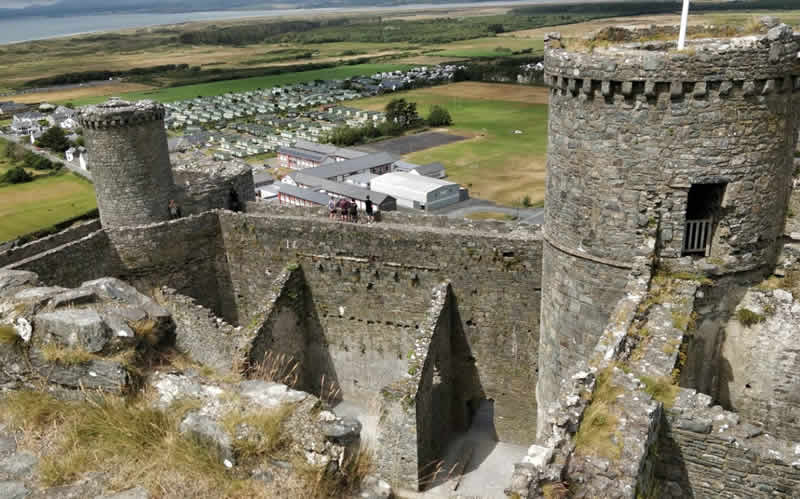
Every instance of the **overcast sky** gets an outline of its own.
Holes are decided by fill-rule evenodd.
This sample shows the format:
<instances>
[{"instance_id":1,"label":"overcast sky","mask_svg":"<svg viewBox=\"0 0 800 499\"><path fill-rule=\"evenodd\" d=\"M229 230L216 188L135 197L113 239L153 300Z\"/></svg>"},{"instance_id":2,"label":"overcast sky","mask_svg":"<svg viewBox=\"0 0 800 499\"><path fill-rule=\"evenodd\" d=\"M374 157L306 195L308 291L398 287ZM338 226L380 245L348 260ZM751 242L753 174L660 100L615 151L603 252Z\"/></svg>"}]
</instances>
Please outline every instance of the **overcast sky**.
<instances>
[{"instance_id":1,"label":"overcast sky","mask_svg":"<svg viewBox=\"0 0 800 499\"><path fill-rule=\"evenodd\" d=\"M56 0L0 0L0 8L21 8L33 5L45 5L55 3Z\"/></svg>"}]
</instances>

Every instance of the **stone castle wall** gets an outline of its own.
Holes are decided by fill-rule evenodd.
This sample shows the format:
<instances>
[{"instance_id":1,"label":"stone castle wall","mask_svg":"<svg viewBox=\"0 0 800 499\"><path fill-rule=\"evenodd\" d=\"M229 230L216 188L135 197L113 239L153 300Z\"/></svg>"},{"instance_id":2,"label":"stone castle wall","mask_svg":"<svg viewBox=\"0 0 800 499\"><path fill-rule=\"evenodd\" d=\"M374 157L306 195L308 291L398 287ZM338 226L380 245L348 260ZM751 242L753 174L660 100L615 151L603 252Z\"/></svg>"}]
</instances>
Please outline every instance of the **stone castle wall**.
<instances>
[{"instance_id":1,"label":"stone castle wall","mask_svg":"<svg viewBox=\"0 0 800 499\"><path fill-rule=\"evenodd\" d=\"M798 497L800 493L800 443L776 439L754 425L741 421L738 414L725 411L719 406L712 406L710 397L690 390L681 390L673 408L665 412L665 418L662 422L654 460L655 477L659 482L657 492L659 497L725 498L746 497L762 498L773 497Z\"/></svg>"},{"instance_id":2,"label":"stone castle wall","mask_svg":"<svg viewBox=\"0 0 800 499\"><path fill-rule=\"evenodd\" d=\"M117 277L130 283L146 294L166 284L181 294L191 297L232 323L237 323L236 308L232 295L223 243L216 212L208 212L201 215L158 224L98 231L86 237L13 264L10 268L33 271L39 274L42 281L51 285L76 286L85 281L106 276Z\"/></svg>"},{"instance_id":3,"label":"stone castle wall","mask_svg":"<svg viewBox=\"0 0 800 499\"><path fill-rule=\"evenodd\" d=\"M494 399L500 440L528 444L535 424L536 403L532 387L536 383L540 288L541 240L534 229L520 229L518 234L495 234L472 230L404 226L385 223L370 226L345 224L307 217L237 215L225 212L220 217L228 262L241 322L246 324L257 310L272 279L291 263L301 264L320 321L326 333L344 395L370 396L399 373L405 372L415 333L428 307L431 288L450 278L464 331L472 351L486 397ZM369 374L372 364L392 366L390 375Z\"/></svg>"},{"instance_id":4,"label":"stone castle wall","mask_svg":"<svg viewBox=\"0 0 800 499\"><path fill-rule=\"evenodd\" d=\"M169 220L169 202L173 195L174 187L164 124L164 107L149 101L132 104L123 101L111 100L104 104L84 108L79 116L79 120L84 130L88 149L92 157L92 172L101 220L104 227L133 226Z\"/></svg>"},{"instance_id":5,"label":"stone castle wall","mask_svg":"<svg viewBox=\"0 0 800 499\"><path fill-rule=\"evenodd\" d=\"M0 268L36 255L84 237L101 229L99 218L86 222L80 223L54 234L34 240L26 244L19 246L10 248L4 251L0 252Z\"/></svg>"},{"instance_id":6,"label":"stone castle wall","mask_svg":"<svg viewBox=\"0 0 800 499\"><path fill-rule=\"evenodd\" d=\"M783 25L772 30L768 36L694 44L685 52L673 52L668 46L640 44L580 53L550 47L545 54L546 83L551 87L550 100L544 279L539 395L540 403L554 400L563 369L582 354L581 345L593 345L599 337L614 303L619 299L626 267L645 245L645 233L657 229L656 251L661 259L681 257L690 186L694 184L727 184L716 217L710 256L724 261L728 272L769 266L777 256L790 189L798 126L800 79L799 45L790 28Z\"/></svg>"}]
</instances>

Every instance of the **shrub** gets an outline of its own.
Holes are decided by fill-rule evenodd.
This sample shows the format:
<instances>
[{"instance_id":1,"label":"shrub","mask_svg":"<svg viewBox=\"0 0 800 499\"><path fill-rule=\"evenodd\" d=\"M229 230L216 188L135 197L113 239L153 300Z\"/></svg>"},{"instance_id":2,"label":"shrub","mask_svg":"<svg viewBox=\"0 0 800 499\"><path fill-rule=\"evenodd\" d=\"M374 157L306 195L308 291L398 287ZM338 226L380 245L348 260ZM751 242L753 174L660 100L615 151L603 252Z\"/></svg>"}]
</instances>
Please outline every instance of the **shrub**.
<instances>
[{"instance_id":1,"label":"shrub","mask_svg":"<svg viewBox=\"0 0 800 499\"><path fill-rule=\"evenodd\" d=\"M0 184L6 183L9 184L18 184L33 181L33 176L29 173L22 167L14 167L5 172L0 178Z\"/></svg>"},{"instance_id":2,"label":"shrub","mask_svg":"<svg viewBox=\"0 0 800 499\"><path fill-rule=\"evenodd\" d=\"M432 108L427 120L428 125L433 126L448 126L452 124L452 119L450 113L444 108L435 104Z\"/></svg>"},{"instance_id":3,"label":"shrub","mask_svg":"<svg viewBox=\"0 0 800 499\"><path fill-rule=\"evenodd\" d=\"M530 208L532 205L532 201L529 195L527 195L523 198L522 203L522 205L527 208Z\"/></svg>"}]
</instances>

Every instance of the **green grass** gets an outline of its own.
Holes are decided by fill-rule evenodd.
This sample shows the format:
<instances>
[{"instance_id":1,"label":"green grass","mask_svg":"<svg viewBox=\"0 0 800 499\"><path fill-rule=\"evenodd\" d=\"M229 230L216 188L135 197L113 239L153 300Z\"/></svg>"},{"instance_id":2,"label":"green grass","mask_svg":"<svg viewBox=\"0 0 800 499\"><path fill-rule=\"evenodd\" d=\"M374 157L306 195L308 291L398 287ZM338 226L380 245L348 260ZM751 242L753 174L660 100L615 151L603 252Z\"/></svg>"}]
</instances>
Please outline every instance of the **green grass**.
<instances>
[{"instance_id":1,"label":"green grass","mask_svg":"<svg viewBox=\"0 0 800 499\"><path fill-rule=\"evenodd\" d=\"M471 196L494 201L506 205L520 205L526 194L535 205L544 199L545 164L547 141L547 105L503 100L503 92L515 92L517 86L496 84L496 95L490 95L490 99L465 98L451 95L437 87L361 100L352 104L357 107L379 109L393 98L402 97L417 103L421 115L426 116L433 105L443 106L449 111L453 119L452 133L462 133L474 138L417 152L406 156L407 160L420 164L439 162L445 165L449 179L469 188ZM514 134L514 130L521 130L523 134ZM448 87L457 88L460 83Z\"/></svg>"},{"instance_id":2,"label":"green grass","mask_svg":"<svg viewBox=\"0 0 800 499\"><path fill-rule=\"evenodd\" d=\"M426 52L430 55L445 57L470 58L482 58L505 57L524 50L531 49L531 53L526 55L534 55L543 53L543 40L539 39L504 37L490 37L454 42L439 48L442 49L434 52Z\"/></svg>"},{"instance_id":3,"label":"green grass","mask_svg":"<svg viewBox=\"0 0 800 499\"><path fill-rule=\"evenodd\" d=\"M490 220L511 221L516 218L512 215L504 213L491 211L485 211L483 212L474 212L467 215L466 214L466 218L472 220Z\"/></svg>"},{"instance_id":4,"label":"green grass","mask_svg":"<svg viewBox=\"0 0 800 499\"><path fill-rule=\"evenodd\" d=\"M92 184L72 173L68 173L56 176L46 176L29 183L0 186L0 241L5 241L46 228L63 221L95 209L96 203Z\"/></svg>"},{"instance_id":5,"label":"green grass","mask_svg":"<svg viewBox=\"0 0 800 499\"><path fill-rule=\"evenodd\" d=\"M311 81L319 79L324 80L341 79L363 75L369 75L380 72L407 69L411 65L397 64L361 64L359 65L349 65L325 69L249 78L174 87L141 92L124 93L120 97L131 100L148 99L164 102L219 95L230 92L241 92L270 87ZM90 98L71 100L77 106L96 103L104 101L107 97L88 97Z\"/></svg>"}]
</instances>

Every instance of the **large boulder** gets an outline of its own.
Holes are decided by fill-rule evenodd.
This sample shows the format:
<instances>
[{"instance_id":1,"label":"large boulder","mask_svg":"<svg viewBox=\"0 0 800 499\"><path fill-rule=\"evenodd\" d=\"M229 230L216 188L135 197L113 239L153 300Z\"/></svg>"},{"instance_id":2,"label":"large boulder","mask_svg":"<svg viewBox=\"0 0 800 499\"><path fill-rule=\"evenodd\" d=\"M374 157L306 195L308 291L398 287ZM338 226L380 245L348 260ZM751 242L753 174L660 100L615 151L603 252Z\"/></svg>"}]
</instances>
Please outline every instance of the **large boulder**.
<instances>
[{"instance_id":1,"label":"large boulder","mask_svg":"<svg viewBox=\"0 0 800 499\"><path fill-rule=\"evenodd\" d=\"M111 331L96 310L90 308L78 309L71 308L36 314L34 321L34 325L39 341L45 343L55 343L74 348L81 348L91 353L101 352L109 341L111 337Z\"/></svg>"}]
</instances>

